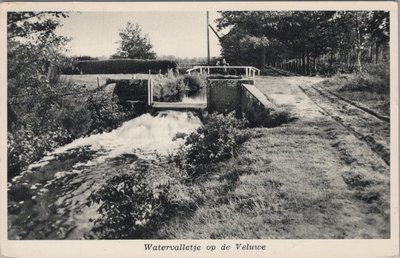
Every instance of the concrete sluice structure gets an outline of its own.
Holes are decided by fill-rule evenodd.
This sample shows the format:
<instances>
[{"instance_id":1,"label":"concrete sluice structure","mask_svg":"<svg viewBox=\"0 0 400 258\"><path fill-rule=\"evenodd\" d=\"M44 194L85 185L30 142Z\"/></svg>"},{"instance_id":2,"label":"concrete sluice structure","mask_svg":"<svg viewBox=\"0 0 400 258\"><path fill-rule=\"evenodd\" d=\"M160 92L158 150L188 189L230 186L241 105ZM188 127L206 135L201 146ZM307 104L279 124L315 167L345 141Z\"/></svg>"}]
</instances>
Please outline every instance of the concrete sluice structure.
<instances>
[{"instance_id":1,"label":"concrete sluice structure","mask_svg":"<svg viewBox=\"0 0 400 258\"><path fill-rule=\"evenodd\" d=\"M225 76L210 76L207 80L206 97L202 100L193 100L192 102L190 97L185 96L185 101L181 102L157 102L153 101L153 96L152 83L151 79L143 79L119 80L115 82L114 92L122 102L144 110L148 113L157 114L161 111L169 110L189 112L192 112L202 118L209 113L217 112L220 113L228 113L234 111L238 114L244 114L251 124L256 125L262 124L262 121L276 106L268 100L267 97L256 88L254 80L245 78L229 76L225 78Z\"/></svg>"}]
</instances>

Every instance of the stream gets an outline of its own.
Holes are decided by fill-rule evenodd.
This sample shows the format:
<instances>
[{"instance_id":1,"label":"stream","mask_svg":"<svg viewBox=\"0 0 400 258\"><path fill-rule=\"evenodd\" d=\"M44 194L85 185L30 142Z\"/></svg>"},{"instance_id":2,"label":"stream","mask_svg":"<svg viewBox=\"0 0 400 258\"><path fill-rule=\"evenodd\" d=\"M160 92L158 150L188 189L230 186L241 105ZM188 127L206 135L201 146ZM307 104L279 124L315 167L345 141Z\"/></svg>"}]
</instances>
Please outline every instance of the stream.
<instances>
[{"instance_id":1,"label":"stream","mask_svg":"<svg viewBox=\"0 0 400 258\"><path fill-rule=\"evenodd\" d=\"M30 165L28 169L12 180L8 185L8 229L9 239L82 239L85 233L89 232L94 224L90 221L97 217L97 205L87 206L87 199L89 195L97 190L111 177L128 169L132 169L138 159L152 160L158 155L166 155L175 151L184 143L184 137L175 137L179 135L188 135L202 125L200 119L191 113L186 112L164 111L155 116L145 114L124 123L118 128L108 133L97 134L78 139L53 151L37 162ZM199 93L193 101L204 101ZM193 97L188 96L182 101L189 101Z\"/></svg>"}]
</instances>

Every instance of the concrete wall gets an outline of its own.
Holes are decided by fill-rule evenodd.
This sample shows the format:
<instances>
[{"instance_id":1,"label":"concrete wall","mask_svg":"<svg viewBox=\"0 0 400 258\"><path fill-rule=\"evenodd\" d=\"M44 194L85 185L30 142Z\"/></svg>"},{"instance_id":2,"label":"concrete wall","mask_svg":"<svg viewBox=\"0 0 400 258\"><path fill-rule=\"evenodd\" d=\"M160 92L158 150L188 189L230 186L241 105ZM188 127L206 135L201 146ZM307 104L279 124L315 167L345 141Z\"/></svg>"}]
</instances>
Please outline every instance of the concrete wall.
<instances>
[{"instance_id":1,"label":"concrete wall","mask_svg":"<svg viewBox=\"0 0 400 258\"><path fill-rule=\"evenodd\" d=\"M252 125L264 125L267 119L275 107L275 105L268 100L266 96L253 85L246 84L242 84L241 88L242 92L241 99L241 105L242 111L246 117Z\"/></svg>"},{"instance_id":2,"label":"concrete wall","mask_svg":"<svg viewBox=\"0 0 400 258\"><path fill-rule=\"evenodd\" d=\"M242 83L253 83L253 80L229 79L208 79L207 92L207 98L208 110L211 114L213 112L224 113L228 113L232 111L241 112L241 98L242 91L241 87Z\"/></svg>"},{"instance_id":3,"label":"concrete wall","mask_svg":"<svg viewBox=\"0 0 400 258\"><path fill-rule=\"evenodd\" d=\"M224 79L208 79L208 94L207 92L208 99L208 112L228 113L235 110L239 114L243 113L252 125L264 125L267 121L275 107L275 105L269 101L265 95L254 86L254 80Z\"/></svg>"}]
</instances>

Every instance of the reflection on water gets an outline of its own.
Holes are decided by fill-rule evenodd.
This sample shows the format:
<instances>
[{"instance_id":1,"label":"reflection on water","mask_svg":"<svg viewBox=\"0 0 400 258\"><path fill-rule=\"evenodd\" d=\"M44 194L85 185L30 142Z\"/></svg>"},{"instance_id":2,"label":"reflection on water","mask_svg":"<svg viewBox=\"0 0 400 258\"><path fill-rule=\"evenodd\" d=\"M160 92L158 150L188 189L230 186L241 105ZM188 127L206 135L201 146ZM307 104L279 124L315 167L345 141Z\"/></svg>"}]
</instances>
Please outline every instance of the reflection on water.
<instances>
[{"instance_id":1,"label":"reflection on water","mask_svg":"<svg viewBox=\"0 0 400 258\"><path fill-rule=\"evenodd\" d=\"M191 94L189 93L185 94L185 96L183 97L181 102L186 103L207 103L207 101L206 88L201 88L200 90L196 92Z\"/></svg>"},{"instance_id":2,"label":"reflection on water","mask_svg":"<svg viewBox=\"0 0 400 258\"><path fill-rule=\"evenodd\" d=\"M88 196L101 187L111 177L128 170L133 170L138 159L153 159L155 150L160 154L167 154L175 151L185 140L175 135L188 135L201 125L199 118L187 112L165 111L154 117L147 114L126 122L120 127L108 133L104 133L78 139L69 144L57 149L52 153L32 165L20 176L14 178L8 189L9 239L79 239L83 237L84 233L89 231L93 225L89 220L96 218L98 206L86 206Z\"/></svg>"}]
</instances>

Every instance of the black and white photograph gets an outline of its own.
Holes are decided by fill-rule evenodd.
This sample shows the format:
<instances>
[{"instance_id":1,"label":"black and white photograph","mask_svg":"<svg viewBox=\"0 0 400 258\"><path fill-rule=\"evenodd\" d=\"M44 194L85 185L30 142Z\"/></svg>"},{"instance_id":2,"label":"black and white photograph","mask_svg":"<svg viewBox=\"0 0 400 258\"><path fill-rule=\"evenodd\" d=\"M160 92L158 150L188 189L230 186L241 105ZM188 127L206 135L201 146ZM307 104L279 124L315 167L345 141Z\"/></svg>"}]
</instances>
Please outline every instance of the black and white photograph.
<instances>
[{"instance_id":1,"label":"black and white photograph","mask_svg":"<svg viewBox=\"0 0 400 258\"><path fill-rule=\"evenodd\" d=\"M6 155L0 157L6 170L3 185L6 189L6 239L12 240L87 240L172 240L176 242L147 242L139 251L190 250L178 240L237 240L230 248L237 251L260 252L269 247L258 240L388 240L396 238L398 221L393 215L399 207L392 204L399 184L390 178L398 178L397 168L397 145L397 101L397 85L393 85L393 58L397 61L397 50L390 46L396 36L391 35L391 26L397 26L397 6L385 2L372 8L303 9L297 10L262 8L224 8L144 9L127 8L115 10L68 7L64 8L41 8L2 6L2 22L6 20L6 59L3 63L7 84L2 86L7 104L2 120L6 129ZM263 258L266 253L251 253Z\"/></svg>"}]
</instances>

